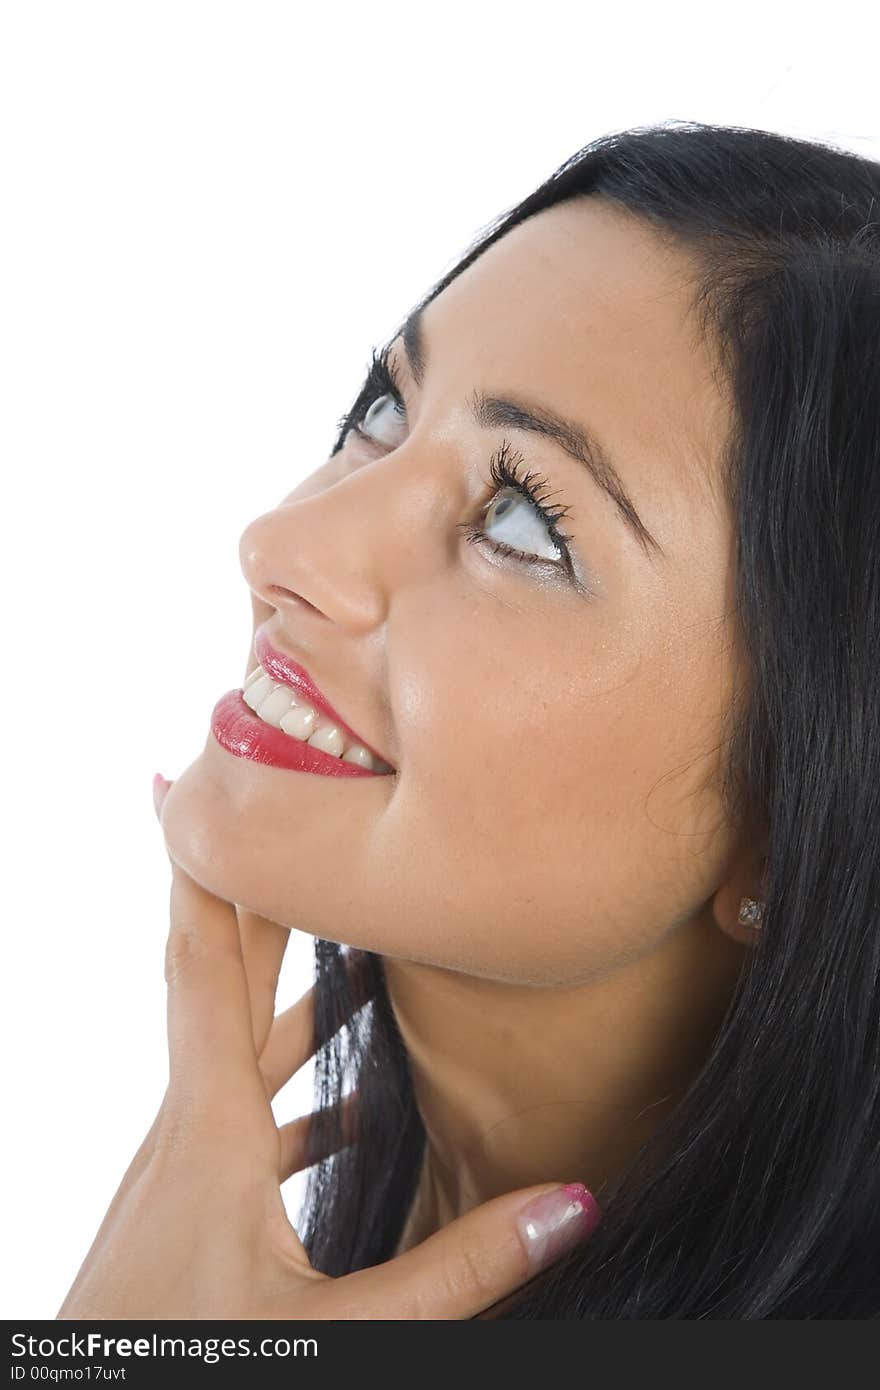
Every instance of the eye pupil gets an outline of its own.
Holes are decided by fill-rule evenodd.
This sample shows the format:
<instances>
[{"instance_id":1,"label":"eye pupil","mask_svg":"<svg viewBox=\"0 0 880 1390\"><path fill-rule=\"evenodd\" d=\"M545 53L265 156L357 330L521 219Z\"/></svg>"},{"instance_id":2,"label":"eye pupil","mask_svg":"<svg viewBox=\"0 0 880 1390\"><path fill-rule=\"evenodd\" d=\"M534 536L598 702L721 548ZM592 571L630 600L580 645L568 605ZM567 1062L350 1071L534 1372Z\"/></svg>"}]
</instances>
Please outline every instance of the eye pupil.
<instances>
[{"instance_id":1,"label":"eye pupil","mask_svg":"<svg viewBox=\"0 0 880 1390\"><path fill-rule=\"evenodd\" d=\"M494 508L494 516L497 518L503 516L506 510L509 510L513 502L512 498L502 496L500 503Z\"/></svg>"},{"instance_id":2,"label":"eye pupil","mask_svg":"<svg viewBox=\"0 0 880 1390\"><path fill-rule=\"evenodd\" d=\"M556 556L544 556L534 550L530 528L538 518L546 533L548 524L534 495L530 492L525 496L522 488L505 485L500 488L485 510L483 522L479 534L485 536L488 542L506 553L518 552L521 559L526 553L535 560L545 559L555 564L561 549L555 539L552 543ZM514 529L509 541L499 541L488 535L488 527L505 520ZM501 473L494 475L496 482L502 482Z\"/></svg>"}]
</instances>

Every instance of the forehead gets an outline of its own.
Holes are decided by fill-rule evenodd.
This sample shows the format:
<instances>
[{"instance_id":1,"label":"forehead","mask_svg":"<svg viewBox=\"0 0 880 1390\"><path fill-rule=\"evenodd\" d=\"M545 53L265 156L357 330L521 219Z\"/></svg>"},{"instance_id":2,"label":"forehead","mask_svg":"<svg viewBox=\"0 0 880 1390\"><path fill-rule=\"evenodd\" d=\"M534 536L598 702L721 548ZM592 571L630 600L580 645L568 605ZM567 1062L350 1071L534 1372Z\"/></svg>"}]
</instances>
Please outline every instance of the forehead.
<instances>
[{"instance_id":1,"label":"forehead","mask_svg":"<svg viewBox=\"0 0 880 1390\"><path fill-rule=\"evenodd\" d=\"M709 349L699 337L691 307L697 265L685 250L667 242L643 220L603 198L592 196L557 205L521 223L487 250L426 307L422 325L428 360L426 387L513 390L585 423L604 440L650 529L675 551L674 533L689 519L724 506L720 480L720 450L729 427L729 415Z\"/></svg>"}]
</instances>

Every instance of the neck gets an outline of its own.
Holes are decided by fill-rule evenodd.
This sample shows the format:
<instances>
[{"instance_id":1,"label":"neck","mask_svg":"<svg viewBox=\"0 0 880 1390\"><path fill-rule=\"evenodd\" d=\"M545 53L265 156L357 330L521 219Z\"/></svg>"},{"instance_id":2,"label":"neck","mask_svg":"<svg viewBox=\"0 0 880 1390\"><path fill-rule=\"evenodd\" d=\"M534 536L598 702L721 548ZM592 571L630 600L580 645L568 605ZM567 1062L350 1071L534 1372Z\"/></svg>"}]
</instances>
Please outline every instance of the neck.
<instances>
[{"instance_id":1,"label":"neck","mask_svg":"<svg viewBox=\"0 0 880 1390\"><path fill-rule=\"evenodd\" d=\"M582 1181L601 1203L601 1188L622 1168L675 1105L701 1067L726 1010L743 961L743 947L723 934L707 915L669 934L652 952L610 973L572 988L519 986L389 957L383 958L389 996L408 1054L417 1101L426 1131L426 1152L419 1185L397 1254L489 1198L521 1187L549 1181Z\"/></svg>"}]
</instances>

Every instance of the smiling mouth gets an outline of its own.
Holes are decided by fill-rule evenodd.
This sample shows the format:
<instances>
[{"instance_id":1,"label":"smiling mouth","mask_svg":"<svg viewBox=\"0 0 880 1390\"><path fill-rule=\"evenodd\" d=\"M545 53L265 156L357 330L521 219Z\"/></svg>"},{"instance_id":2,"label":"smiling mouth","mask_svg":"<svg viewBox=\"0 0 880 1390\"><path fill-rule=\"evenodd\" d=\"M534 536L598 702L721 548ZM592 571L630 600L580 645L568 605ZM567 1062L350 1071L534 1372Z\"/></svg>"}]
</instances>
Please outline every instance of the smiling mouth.
<instances>
[{"instance_id":1,"label":"smiling mouth","mask_svg":"<svg viewBox=\"0 0 880 1390\"><path fill-rule=\"evenodd\" d=\"M240 696L257 718L289 737L331 757L375 773L386 774L394 772L393 767L351 736L335 722L323 714L298 691L276 680L259 665L249 674Z\"/></svg>"}]
</instances>

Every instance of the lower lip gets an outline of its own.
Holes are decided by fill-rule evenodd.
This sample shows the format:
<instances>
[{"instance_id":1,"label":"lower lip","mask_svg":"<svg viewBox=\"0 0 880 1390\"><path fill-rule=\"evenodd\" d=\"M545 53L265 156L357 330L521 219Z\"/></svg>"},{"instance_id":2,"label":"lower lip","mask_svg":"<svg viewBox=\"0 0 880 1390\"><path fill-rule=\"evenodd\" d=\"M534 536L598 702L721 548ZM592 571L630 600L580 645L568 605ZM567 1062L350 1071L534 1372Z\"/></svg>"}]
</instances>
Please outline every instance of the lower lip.
<instances>
[{"instance_id":1,"label":"lower lip","mask_svg":"<svg viewBox=\"0 0 880 1390\"><path fill-rule=\"evenodd\" d=\"M330 755L286 734L258 718L244 701L240 689L234 689L222 696L213 709L211 719L211 732L219 744L233 755L280 768L332 777L373 777L386 775Z\"/></svg>"}]
</instances>

